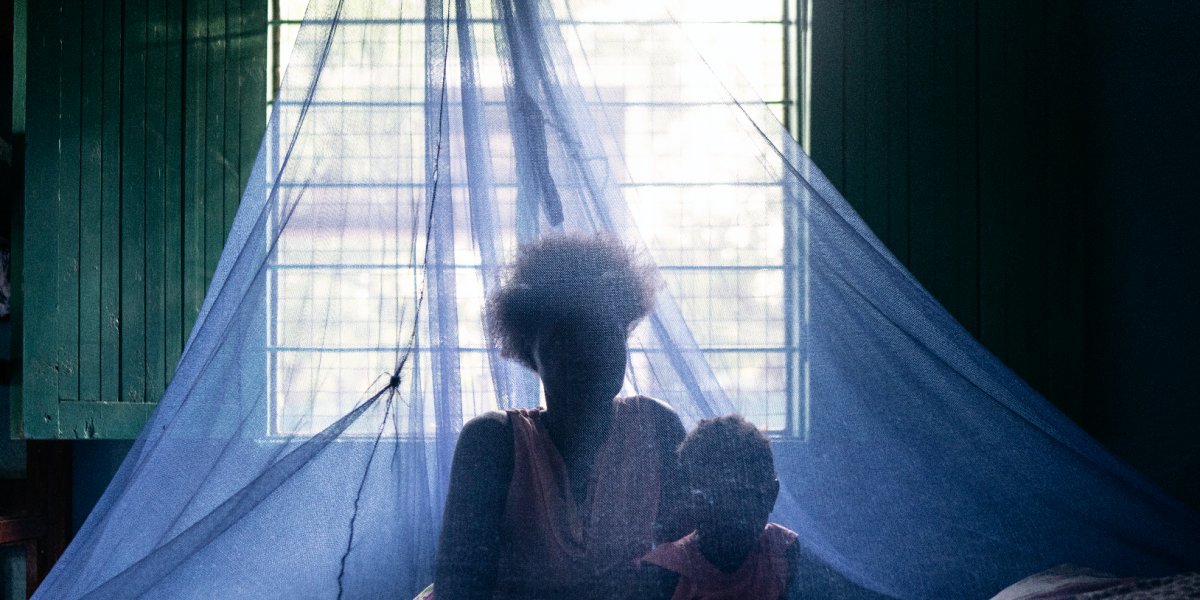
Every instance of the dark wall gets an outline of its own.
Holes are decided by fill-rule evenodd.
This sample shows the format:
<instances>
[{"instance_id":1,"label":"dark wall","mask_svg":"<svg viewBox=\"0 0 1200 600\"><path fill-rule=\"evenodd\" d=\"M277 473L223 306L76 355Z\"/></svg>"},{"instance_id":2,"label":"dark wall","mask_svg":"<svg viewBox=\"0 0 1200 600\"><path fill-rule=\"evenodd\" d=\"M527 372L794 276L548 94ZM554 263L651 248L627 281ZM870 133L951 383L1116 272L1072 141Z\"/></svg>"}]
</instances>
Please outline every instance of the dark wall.
<instances>
[{"instance_id":1,"label":"dark wall","mask_svg":"<svg viewBox=\"0 0 1200 600\"><path fill-rule=\"evenodd\" d=\"M1200 278L1200 198L1194 181L1200 170L1198 7L1195 3L1031 0L995 4L978 0L911 0L883 3L862 0L817 0L814 12L812 156L890 249L970 332L1043 395L1119 455L1194 507L1200 507L1200 406L1197 289Z\"/></svg>"},{"instance_id":2,"label":"dark wall","mask_svg":"<svg viewBox=\"0 0 1200 600\"><path fill-rule=\"evenodd\" d=\"M72 536L78 532L108 486L134 443L134 440L77 440L72 442L71 513L71 532Z\"/></svg>"},{"instance_id":3,"label":"dark wall","mask_svg":"<svg viewBox=\"0 0 1200 600\"><path fill-rule=\"evenodd\" d=\"M1095 0L1087 3L1089 93L1086 147L1090 156L1088 208L1089 255L1087 285L1087 396L1092 405L1087 427L1114 451L1194 507L1200 507L1200 32L1200 3L1190 2Z\"/></svg>"}]
</instances>

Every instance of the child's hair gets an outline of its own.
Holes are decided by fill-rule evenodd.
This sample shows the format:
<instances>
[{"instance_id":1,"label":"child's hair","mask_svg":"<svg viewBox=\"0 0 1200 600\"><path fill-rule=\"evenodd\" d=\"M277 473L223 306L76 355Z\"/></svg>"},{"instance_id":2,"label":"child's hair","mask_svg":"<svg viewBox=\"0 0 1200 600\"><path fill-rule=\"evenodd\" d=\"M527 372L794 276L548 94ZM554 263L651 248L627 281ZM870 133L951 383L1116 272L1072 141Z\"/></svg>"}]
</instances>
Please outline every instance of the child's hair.
<instances>
[{"instance_id":1,"label":"child's hair","mask_svg":"<svg viewBox=\"0 0 1200 600\"><path fill-rule=\"evenodd\" d=\"M582 323L606 322L619 324L628 331L652 310L660 284L653 264L634 248L627 246L614 236L607 234L590 235L549 235L534 243L521 246L515 260L508 268L502 285L487 298L488 331L503 357L514 359L531 369L535 369L531 346L541 326L564 319Z\"/></svg>"},{"instance_id":2,"label":"child's hair","mask_svg":"<svg viewBox=\"0 0 1200 600\"><path fill-rule=\"evenodd\" d=\"M729 465L739 471L745 472L754 481L770 481L776 478L772 451L768 438L753 425L737 414L702 420L686 437L679 448L680 461L685 473L692 479L701 474L711 474L720 468L716 465Z\"/></svg>"}]
</instances>

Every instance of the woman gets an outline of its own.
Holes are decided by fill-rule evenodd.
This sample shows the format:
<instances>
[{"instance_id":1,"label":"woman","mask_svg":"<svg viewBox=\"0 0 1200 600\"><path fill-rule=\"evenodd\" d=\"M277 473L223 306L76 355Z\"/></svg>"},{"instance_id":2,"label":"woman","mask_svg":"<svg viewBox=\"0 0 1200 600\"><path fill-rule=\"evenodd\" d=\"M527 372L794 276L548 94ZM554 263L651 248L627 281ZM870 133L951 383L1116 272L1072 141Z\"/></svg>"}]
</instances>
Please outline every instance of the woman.
<instances>
[{"instance_id":1,"label":"woman","mask_svg":"<svg viewBox=\"0 0 1200 600\"><path fill-rule=\"evenodd\" d=\"M692 530L682 513L683 491L675 450L686 434L678 417L667 405L647 397L615 398L624 381L628 333L651 311L658 286L654 269L613 237L555 236L522 248L502 287L488 299L489 331L502 354L537 372L542 382L546 408L487 413L472 420L463 427L455 451L436 564L435 587L439 600L466 598L607 598L621 595L633 572L634 560L649 550L654 541L672 541Z\"/></svg>"}]
</instances>

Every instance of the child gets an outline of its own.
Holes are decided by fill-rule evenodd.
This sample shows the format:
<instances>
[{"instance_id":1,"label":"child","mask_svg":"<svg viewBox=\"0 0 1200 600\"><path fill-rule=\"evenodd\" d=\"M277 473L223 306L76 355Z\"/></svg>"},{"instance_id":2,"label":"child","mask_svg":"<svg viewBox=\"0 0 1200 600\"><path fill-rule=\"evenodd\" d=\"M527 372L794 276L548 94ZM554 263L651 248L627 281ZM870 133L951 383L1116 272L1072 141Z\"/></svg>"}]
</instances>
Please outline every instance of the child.
<instances>
[{"instance_id":1,"label":"child","mask_svg":"<svg viewBox=\"0 0 1200 600\"><path fill-rule=\"evenodd\" d=\"M768 521L779 491L769 439L739 415L702 420L679 447L680 462L692 494L696 531L675 542L660 545L641 558L637 597L679 600L759 600L827 598L886 598L855 585L799 546L796 533Z\"/></svg>"}]
</instances>

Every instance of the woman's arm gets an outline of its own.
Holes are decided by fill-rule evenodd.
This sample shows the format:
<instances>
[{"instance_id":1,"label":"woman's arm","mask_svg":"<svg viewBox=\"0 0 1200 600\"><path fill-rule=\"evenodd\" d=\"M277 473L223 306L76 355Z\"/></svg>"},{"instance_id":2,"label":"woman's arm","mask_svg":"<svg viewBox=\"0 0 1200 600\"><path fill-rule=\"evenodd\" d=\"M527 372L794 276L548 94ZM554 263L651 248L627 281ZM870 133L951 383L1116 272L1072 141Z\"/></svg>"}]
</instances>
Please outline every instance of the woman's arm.
<instances>
[{"instance_id":1,"label":"woman's arm","mask_svg":"<svg viewBox=\"0 0 1200 600\"><path fill-rule=\"evenodd\" d=\"M490 412L469 421L460 434L455 450L435 565L435 593L438 600L490 599L496 581L500 547L499 532L514 468L513 429L506 413Z\"/></svg>"},{"instance_id":2,"label":"woman's arm","mask_svg":"<svg viewBox=\"0 0 1200 600\"><path fill-rule=\"evenodd\" d=\"M663 543L677 540L694 530L694 522L688 510L686 483L678 459L678 448L687 434L677 414L670 407L658 400L654 400L654 408L660 464L660 492L659 507L655 525L655 543Z\"/></svg>"}]
</instances>

